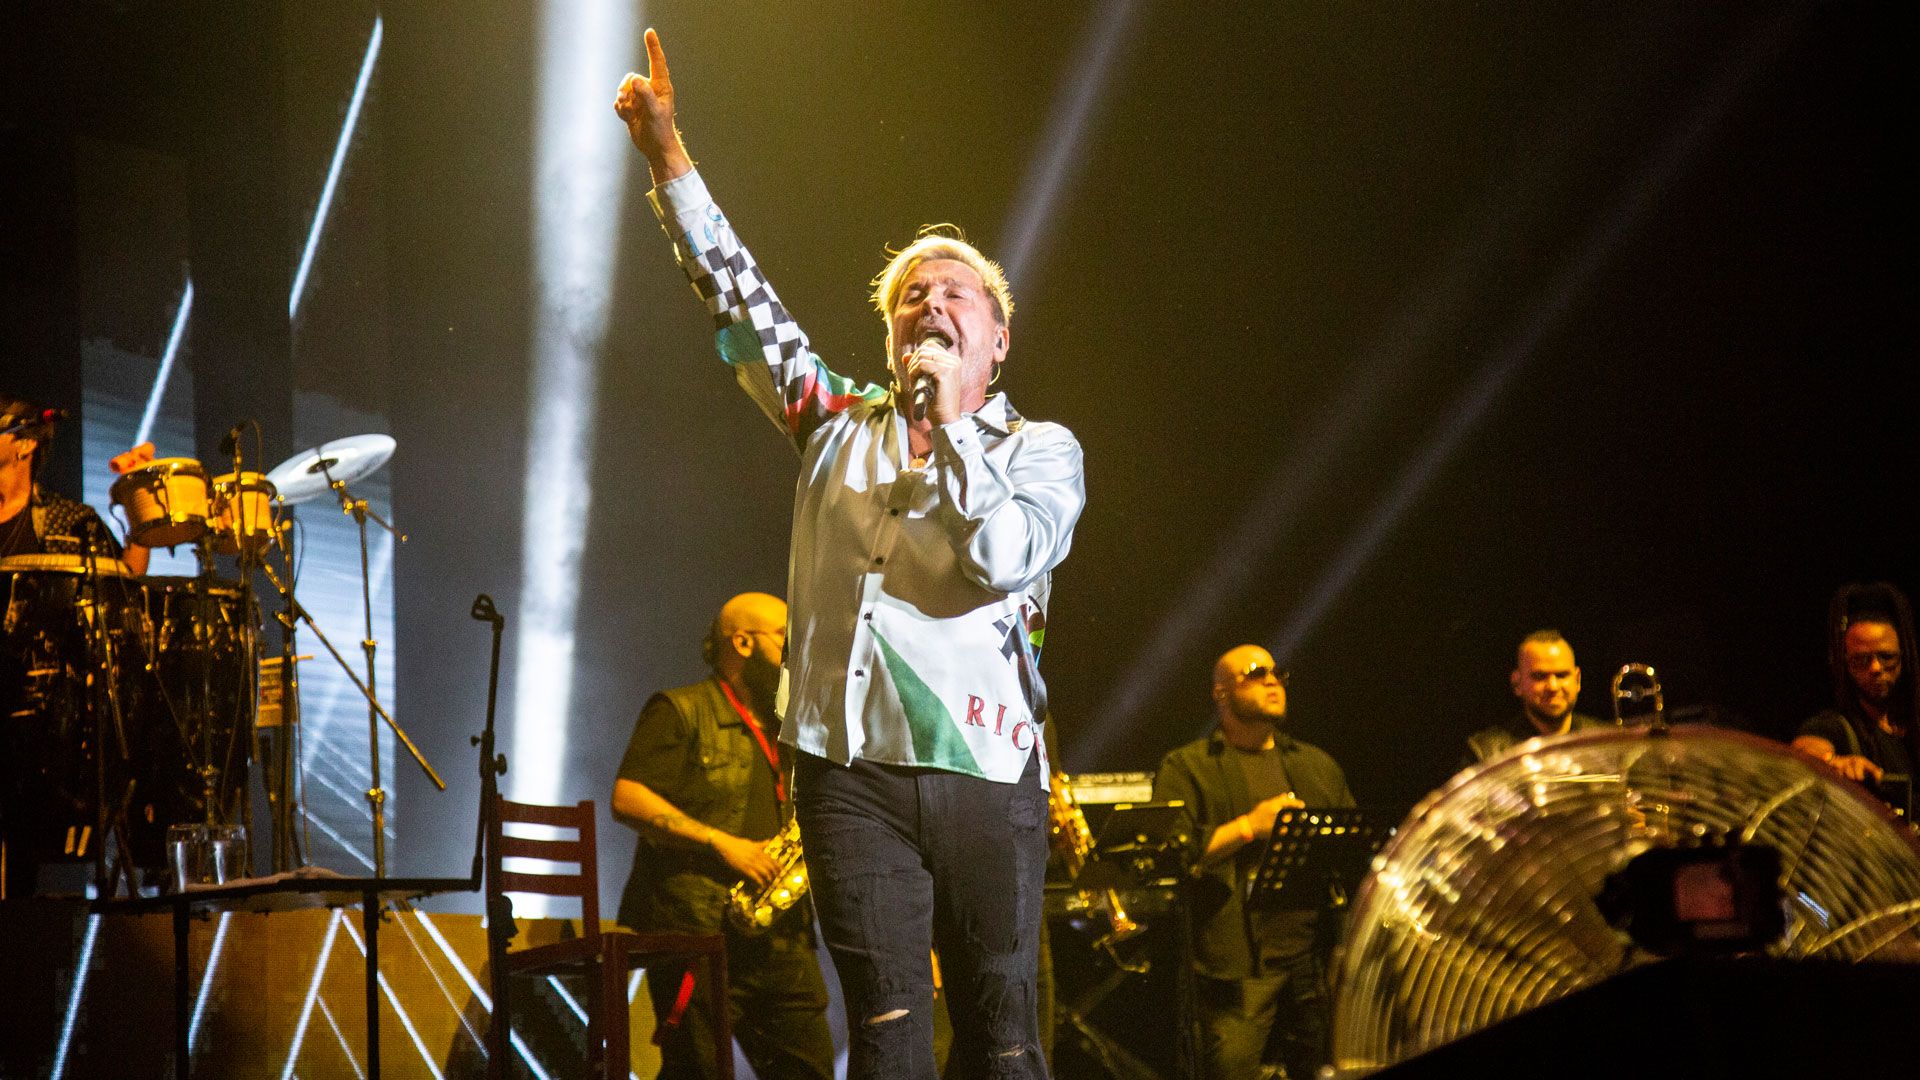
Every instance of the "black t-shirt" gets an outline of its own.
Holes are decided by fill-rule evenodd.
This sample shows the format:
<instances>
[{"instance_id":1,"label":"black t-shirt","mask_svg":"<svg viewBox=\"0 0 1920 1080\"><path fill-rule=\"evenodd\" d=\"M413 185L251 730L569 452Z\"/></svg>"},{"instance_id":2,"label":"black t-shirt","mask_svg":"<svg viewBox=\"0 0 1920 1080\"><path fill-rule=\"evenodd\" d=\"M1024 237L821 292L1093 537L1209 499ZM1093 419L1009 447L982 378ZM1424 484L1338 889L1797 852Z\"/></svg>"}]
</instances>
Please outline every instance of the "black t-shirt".
<instances>
[{"instance_id":1,"label":"black t-shirt","mask_svg":"<svg viewBox=\"0 0 1920 1080\"><path fill-rule=\"evenodd\" d=\"M1834 747L1836 755L1851 755L1857 742L1858 752L1886 772L1912 776L1912 759L1904 738L1887 733L1879 724L1862 721L1849 724L1848 719L1836 710L1826 710L1809 719L1797 734L1824 739Z\"/></svg>"},{"instance_id":2,"label":"black t-shirt","mask_svg":"<svg viewBox=\"0 0 1920 1080\"><path fill-rule=\"evenodd\" d=\"M1911 818L1914 812L1913 758L1905 738L1888 733L1877 723L1862 718L1851 721L1837 710L1828 709L1812 717L1802 725L1797 734L1824 739L1832 745L1837 756L1858 753L1884 770L1881 781L1865 780L1862 785L1900 813Z\"/></svg>"},{"instance_id":3,"label":"black t-shirt","mask_svg":"<svg viewBox=\"0 0 1920 1080\"><path fill-rule=\"evenodd\" d=\"M1276 745L1257 751L1247 751L1229 746L1228 751L1237 762L1247 783L1248 794L1254 803L1292 791L1291 781L1287 774L1281 752Z\"/></svg>"},{"instance_id":4,"label":"black t-shirt","mask_svg":"<svg viewBox=\"0 0 1920 1080\"><path fill-rule=\"evenodd\" d=\"M39 541L33 530L30 504L23 504L18 514L0 523L0 558L19 555L40 553Z\"/></svg>"},{"instance_id":5,"label":"black t-shirt","mask_svg":"<svg viewBox=\"0 0 1920 1080\"><path fill-rule=\"evenodd\" d=\"M37 489L39 502L44 515L44 535L36 535L33 518L34 503L30 502L13 518L0 524L0 556L22 554L47 554L80 555L91 549L98 555L115 559L123 557L123 548L90 505L43 489Z\"/></svg>"},{"instance_id":6,"label":"black t-shirt","mask_svg":"<svg viewBox=\"0 0 1920 1080\"><path fill-rule=\"evenodd\" d=\"M1311 943L1316 918L1312 913L1283 909L1262 908L1248 913L1252 938L1263 965L1279 962L1299 956ZM1228 744L1226 751L1239 767L1246 782L1249 799L1254 805L1278 795L1295 793L1292 780L1288 773L1281 748L1277 744L1255 752L1242 750ZM1264 837L1247 847L1246 852L1263 853L1266 846ZM1253 873L1259 864L1259 858L1247 858L1243 852L1247 873Z\"/></svg>"}]
</instances>

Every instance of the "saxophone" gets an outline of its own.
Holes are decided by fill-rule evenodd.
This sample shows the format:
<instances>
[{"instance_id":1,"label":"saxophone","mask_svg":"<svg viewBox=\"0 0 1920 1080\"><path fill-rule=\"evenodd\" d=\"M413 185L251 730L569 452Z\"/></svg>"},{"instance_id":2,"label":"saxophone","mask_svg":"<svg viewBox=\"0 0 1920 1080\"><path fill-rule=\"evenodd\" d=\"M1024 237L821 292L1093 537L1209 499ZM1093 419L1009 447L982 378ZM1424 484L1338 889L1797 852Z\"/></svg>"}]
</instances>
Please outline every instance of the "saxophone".
<instances>
[{"instance_id":1,"label":"saxophone","mask_svg":"<svg viewBox=\"0 0 1920 1080\"><path fill-rule=\"evenodd\" d=\"M750 933L764 932L781 913L789 909L805 895L809 886L808 870L804 862L797 818L790 818L782 829L764 845L764 851L780 868L774 879L764 887L756 887L751 880L744 880L733 886L728 899L727 914L738 929Z\"/></svg>"},{"instance_id":2,"label":"saxophone","mask_svg":"<svg viewBox=\"0 0 1920 1080\"><path fill-rule=\"evenodd\" d=\"M1087 863L1093 849L1093 839L1085 815L1072 791L1071 779L1066 773L1054 772L1051 777L1049 796L1051 846L1061 857L1070 878L1077 878ZM1127 915L1117 889L1106 888L1097 895L1082 889L1080 895L1089 911L1101 911L1105 916L1109 929L1098 943L1104 946L1126 940L1141 932L1145 927Z\"/></svg>"}]
</instances>

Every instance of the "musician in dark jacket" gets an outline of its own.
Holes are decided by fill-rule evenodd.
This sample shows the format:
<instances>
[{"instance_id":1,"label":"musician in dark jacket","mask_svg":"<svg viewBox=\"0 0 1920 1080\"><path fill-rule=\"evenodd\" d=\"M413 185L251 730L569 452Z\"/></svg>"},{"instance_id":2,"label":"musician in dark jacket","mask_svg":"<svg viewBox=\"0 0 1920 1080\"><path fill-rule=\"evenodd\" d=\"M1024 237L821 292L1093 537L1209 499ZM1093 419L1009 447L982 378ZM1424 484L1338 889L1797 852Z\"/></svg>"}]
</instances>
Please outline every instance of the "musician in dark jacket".
<instances>
[{"instance_id":1,"label":"musician in dark jacket","mask_svg":"<svg viewBox=\"0 0 1920 1080\"><path fill-rule=\"evenodd\" d=\"M825 1014L827 1001L804 899L762 933L748 933L725 917L729 891L740 880L766 885L778 870L765 848L791 813L779 761L778 722L774 709L785 639L786 604L767 594L747 592L724 604L703 647L711 678L654 695L641 711L622 762L612 796L613 815L642 834L618 915L621 924L632 929L727 933L732 1028L758 1077L831 1080L835 1052ZM654 968L645 977L655 1012L664 1078L711 1078L715 1059L707 995L689 969Z\"/></svg>"},{"instance_id":2,"label":"musician in dark jacket","mask_svg":"<svg viewBox=\"0 0 1920 1080\"><path fill-rule=\"evenodd\" d=\"M1279 811L1292 807L1350 807L1355 804L1341 769L1325 752L1290 735L1284 728L1287 711L1286 677L1263 647L1247 644L1226 652L1214 666L1212 690L1217 727L1208 735L1166 755L1155 778L1154 800L1183 800L1190 810L1201 852L1190 894L1202 1075L1210 1080L1251 1080L1276 1057L1284 1059L1285 1077L1310 1078L1327 1057L1328 1008L1323 970L1315 949L1319 911L1249 911L1241 900L1246 880L1256 870Z\"/></svg>"}]
</instances>

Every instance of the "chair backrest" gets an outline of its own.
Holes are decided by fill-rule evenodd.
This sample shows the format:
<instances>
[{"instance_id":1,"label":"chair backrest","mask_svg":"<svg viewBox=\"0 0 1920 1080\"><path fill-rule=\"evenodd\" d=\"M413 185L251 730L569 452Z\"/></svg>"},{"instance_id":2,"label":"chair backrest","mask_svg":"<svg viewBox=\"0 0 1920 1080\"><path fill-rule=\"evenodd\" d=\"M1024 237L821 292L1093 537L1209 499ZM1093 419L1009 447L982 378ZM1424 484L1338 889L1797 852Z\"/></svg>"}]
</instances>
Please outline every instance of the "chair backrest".
<instances>
[{"instance_id":1,"label":"chair backrest","mask_svg":"<svg viewBox=\"0 0 1920 1080\"><path fill-rule=\"evenodd\" d=\"M594 802L586 799L571 807L519 803L497 796L497 812L490 823L487 862L487 885L489 912L494 908L494 897L504 893L523 893L575 898L581 902L582 936L597 936L600 931ZM551 839L506 835L505 826L517 823L552 827L575 832L574 839ZM573 873L531 870L507 870L502 863L507 858L578 864L578 871Z\"/></svg>"}]
</instances>

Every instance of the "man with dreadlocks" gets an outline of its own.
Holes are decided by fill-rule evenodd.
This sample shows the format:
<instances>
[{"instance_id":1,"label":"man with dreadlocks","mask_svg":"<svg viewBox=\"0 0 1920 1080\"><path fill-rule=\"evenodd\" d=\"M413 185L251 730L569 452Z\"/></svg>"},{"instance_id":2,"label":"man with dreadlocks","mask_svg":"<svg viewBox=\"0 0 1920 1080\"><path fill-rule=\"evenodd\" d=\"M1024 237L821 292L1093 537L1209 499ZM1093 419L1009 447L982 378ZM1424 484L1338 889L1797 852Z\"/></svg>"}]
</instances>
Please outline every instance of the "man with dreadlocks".
<instances>
[{"instance_id":1,"label":"man with dreadlocks","mask_svg":"<svg viewBox=\"0 0 1920 1080\"><path fill-rule=\"evenodd\" d=\"M1908 599L1891 583L1845 585L1834 595L1829 612L1829 657L1836 706L1822 711L1803 724L1791 746L1825 761L1848 778L1864 783L1900 814L1911 818L1913 763L1920 758L1920 736L1914 725L1920 710L1920 688L1916 688L1913 619Z\"/></svg>"}]
</instances>

